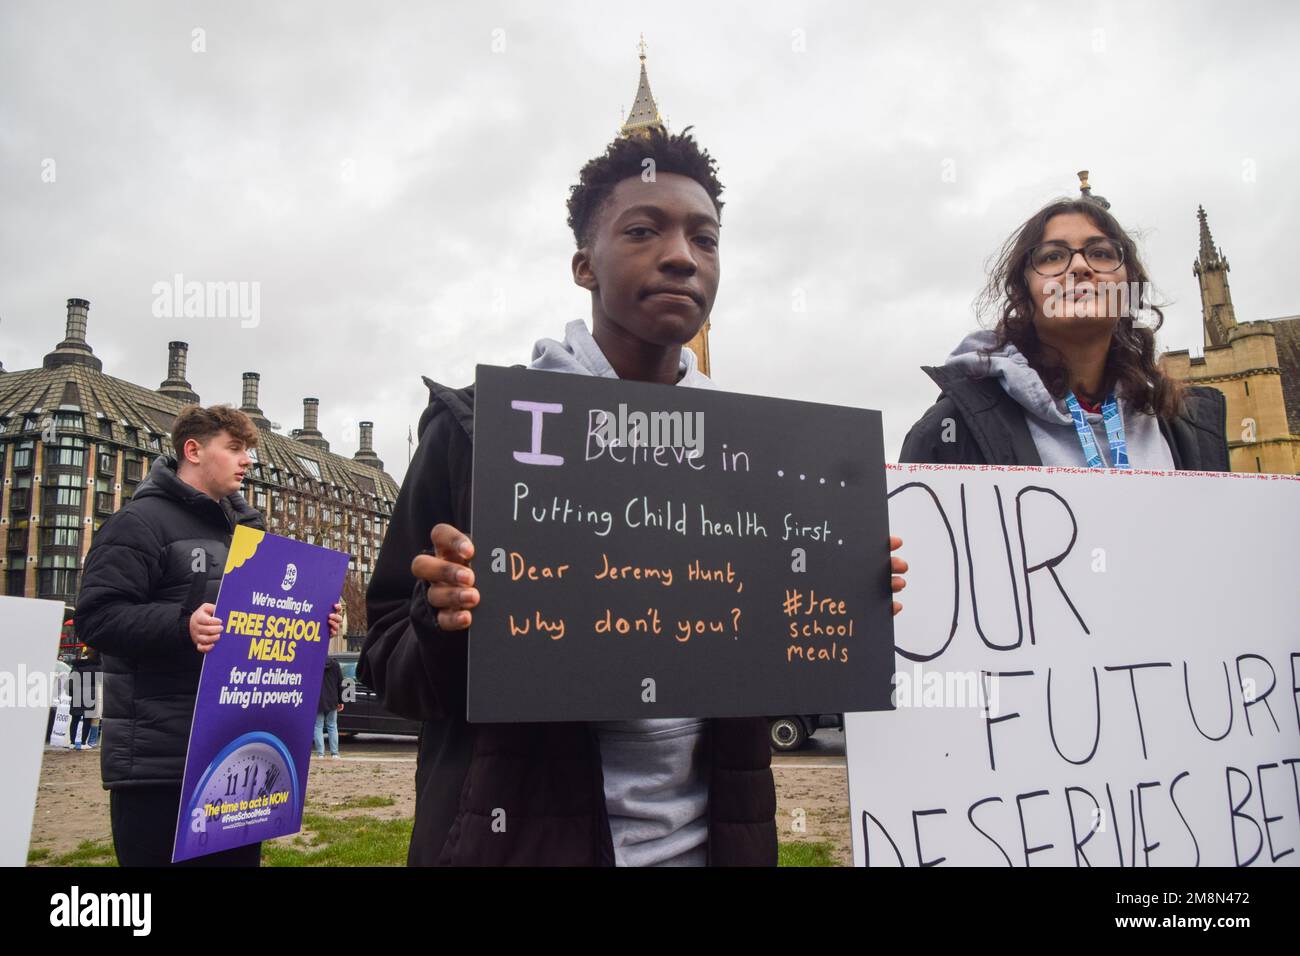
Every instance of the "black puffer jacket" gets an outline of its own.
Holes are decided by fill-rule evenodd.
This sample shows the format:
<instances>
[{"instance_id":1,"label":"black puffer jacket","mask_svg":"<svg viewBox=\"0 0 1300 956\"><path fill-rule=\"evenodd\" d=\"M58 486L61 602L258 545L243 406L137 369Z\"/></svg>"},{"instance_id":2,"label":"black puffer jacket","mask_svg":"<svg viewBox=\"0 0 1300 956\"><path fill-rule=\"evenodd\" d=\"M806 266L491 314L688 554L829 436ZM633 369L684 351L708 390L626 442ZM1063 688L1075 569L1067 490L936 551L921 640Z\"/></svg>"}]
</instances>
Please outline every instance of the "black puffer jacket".
<instances>
[{"instance_id":1,"label":"black puffer jacket","mask_svg":"<svg viewBox=\"0 0 1300 956\"><path fill-rule=\"evenodd\" d=\"M219 502L179 479L174 458L158 458L131 499L98 530L87 556L75 617L78 638L101 653L104 667L104 701L102 727L102 775L105 788L150 785L180 785L203 657L196 649L189 635L189 614L202 603L215 603L233 531L237 523L264 530L263 518L237 493Z\"/></svg>"},{"instance_id":2,"label":"black puffer jacket","mask_svg":"<svg viewBox=\"0 0 1300 956\"><path fill-rule=\"evenodd\" d=\"M430 531L440 521L470 532L473 416L473 389L449 390L427 380L432 398L420 422L420 444L408 470L367 596L369 632L358 666L358 679L377 691L391 712L423 721L416 774L416 812L408 859L409 865L615 865L605 801L600 753L594 728L588 723L469 724L466 720L467 632L443 632L427 599L427 582L416 583L409 568L415 555L431 552ZM714 866L777 865L776 802L766 719L757 717L706 720L701 760L708 784L708 863ZM505 830L494 825L504 812Z\"/></svg>"}]
</instances>

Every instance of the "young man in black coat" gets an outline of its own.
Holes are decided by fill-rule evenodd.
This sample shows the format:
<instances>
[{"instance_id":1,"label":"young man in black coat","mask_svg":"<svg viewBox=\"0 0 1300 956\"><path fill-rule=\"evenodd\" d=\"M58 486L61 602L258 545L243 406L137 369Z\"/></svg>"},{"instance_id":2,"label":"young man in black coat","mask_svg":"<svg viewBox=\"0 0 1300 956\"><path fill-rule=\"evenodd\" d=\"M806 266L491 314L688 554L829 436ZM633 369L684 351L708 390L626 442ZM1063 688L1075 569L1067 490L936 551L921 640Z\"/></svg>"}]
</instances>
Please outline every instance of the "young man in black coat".
<instances>
[{"instance_id":1,"label":"young man in black coat","mask_svg":"<svg viewBox=\"0 0 1300 956\"><path fill-rule=\"evenodd\" d=\"M116 857L121 866L163 866L171 863L185 761L203 657L220 638L222 623L213 613L232 535L237 524L265 530L263 518L239 493L259 433L247 415L228 406L186 406L174 422L172 439L178 458L158 457L130 500L99 529L87 556L75 617L78 636L102 655L104 672L101 769L104 787L110 791L110 813ZM258 866L260 842L189 861L204 866ZM330 618L332 632L342 622L337 613Z\"/></svg>"},{"instance_id":2,"label":"young man in black coat","mask_svg":"<svg viewBox=\"0 0 1300 956\"><path fill-rule=\"evenodd\" d=\"M370 628L357 673L395 713L423 720L417 775L416 815L408 859L411 865L776 865L776 804L765 718L472 725L465 720L467 632L478 597L470 564L475 549L468 536L472 477L473 387L453 391L428 380L431 401L420 421L420 444L406 476L367 597ZM691 387L713 387L685 348L709 316L719 282L720 185L711 159L686 132L673 136L657 130L644 137L620 139L583 168L568 205L578 250L571 259L573 282L590 293L592 324L570 322L563 341L543 340L534 347L534 368ZM893 571L901 575L907 566L894 558Z\"/></svg>"}]
</instances>

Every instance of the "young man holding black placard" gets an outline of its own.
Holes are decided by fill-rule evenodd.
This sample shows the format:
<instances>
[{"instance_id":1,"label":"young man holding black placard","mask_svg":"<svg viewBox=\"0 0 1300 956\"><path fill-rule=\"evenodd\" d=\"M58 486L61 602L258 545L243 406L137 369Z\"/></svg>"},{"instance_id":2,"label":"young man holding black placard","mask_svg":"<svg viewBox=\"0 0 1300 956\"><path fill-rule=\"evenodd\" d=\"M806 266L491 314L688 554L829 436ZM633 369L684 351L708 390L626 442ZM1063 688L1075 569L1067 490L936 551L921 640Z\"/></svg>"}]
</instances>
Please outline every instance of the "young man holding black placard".
<instances>
[{"instance_id":1,"label":"young man holding black placard","mask_svg":"<svg viewBox=\"0 0 1300 956\"><path fill-rule=\"evenodd\" d=\"M468 724L465 719L467 631L479 598L470 564L474 545L462 531L470 520L474 388L452 390L427 380L432 398L420 421L420 443L404 482L368 595L369 633L359 666L359 678L379 691L390 711L425 721L420 741L415 822L408 859L411 865L776 865L776 804L766 719L652 719L594 723ZM569 199L569 219L578 247L571 264L574 282L591 293L592 328L579 319L568 324L563 342L543 338L534 347L531 368L690 387L714 388L685 347L709 316L719 283L720 184L713 159L695 143L688 130L673 136L659 129L615 142L584 167ZM907 564L894 557L891 572L904 574Z\"/></svg>"}]
</instances>

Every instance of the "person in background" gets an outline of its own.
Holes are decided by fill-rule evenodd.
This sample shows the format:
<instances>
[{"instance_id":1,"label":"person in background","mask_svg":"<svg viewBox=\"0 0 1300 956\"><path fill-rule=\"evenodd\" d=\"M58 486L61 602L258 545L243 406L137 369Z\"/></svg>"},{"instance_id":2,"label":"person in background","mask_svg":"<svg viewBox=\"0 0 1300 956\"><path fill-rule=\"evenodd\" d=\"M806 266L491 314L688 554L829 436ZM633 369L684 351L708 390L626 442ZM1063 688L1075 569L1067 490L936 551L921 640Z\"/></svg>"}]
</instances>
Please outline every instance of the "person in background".
<instances>
[{"instance_id":1,"label":"person in background","mask_svg":"<svg viewBox=\"0 0 1300 956\"><path fill-rule=\"evenodd\" d=\"M92 650L84 647L70 665L69 683L71 700L69 711L68 740L67 749L81 750L83 729L89 737L89 725L84 715L94 707L95 684L97 669L93 667L90 657Z\"/></svg>"},{"instance_id":2,"label":"person in background","mask_svg":"<svg viewBox=\"0 0 1300 956\"><path fill-rule=\"evenodd\" d=\"M1156 361L1155 336L1164 315L1152 301L1149 279L1134 242L1111 213L1097 201L1084 197L1053 201L1034 214L1006 241L989 277L981 302L983 309L997 312L994 328L970 333L939 367L923 368L942 391L937 401L907 433L899 462L1228 471L1224 394L1210 387L1185 387L1163 374Z\"/></svg>"},{"instance_id":3,"label":"person in background","mask_svg":"<svg viewBox=\"0 0 1300 956\"><path fill-rule=\"evenodd\" d=\"M332 759L339 759L338 727L337 723L338 715L344 708L341 698L343 676L339 662L332 656L327 655L314 728L314 747L316 756L324 757L324 734L328 733L330 754Z\"/></svg>"},{"instance_id":4,"label":"person in background","mask_svg":"<svg viewBox=\"0 0 1300 956\"><path fill-rule=\"evenodd\" d=\"M89 728L85 746L86 750L94 750L99 740L101 731L101 722L103 714L103 673L102 660L98 652L89 647L90 663L93 682L93 705L85 717Z\"/></svg>"}]
</instances>

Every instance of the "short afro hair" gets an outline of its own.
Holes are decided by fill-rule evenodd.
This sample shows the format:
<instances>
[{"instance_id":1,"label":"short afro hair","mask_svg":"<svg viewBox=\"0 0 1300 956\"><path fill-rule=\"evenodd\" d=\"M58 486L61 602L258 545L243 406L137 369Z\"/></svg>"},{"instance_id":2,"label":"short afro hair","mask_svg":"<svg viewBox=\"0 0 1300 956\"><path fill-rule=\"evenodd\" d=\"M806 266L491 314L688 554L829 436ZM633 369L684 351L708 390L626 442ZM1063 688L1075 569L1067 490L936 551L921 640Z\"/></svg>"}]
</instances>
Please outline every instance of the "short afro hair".
<instances>
[{"instance_id":1,"label":"short afro hair","mask_svg":"<svg viewBox=\"0 0 1300 956\"><path fill-rule=\"evenodd\" d=\"M600 210L617 184L624 179L643 175L645 158L653 159L656 173L676 173L692 178L707 192L720 219L723 204L718 198L724 187L716 176L716 161L692 138L689 125L679 133L670 135L661 127L651 127L647 131L619 137L607 147L604 154L588 161L579 173L579 182L571 187L568 202L568 224L572 229L579 249L589 244L592 228Z\"/></svg>"}]
</instances>

